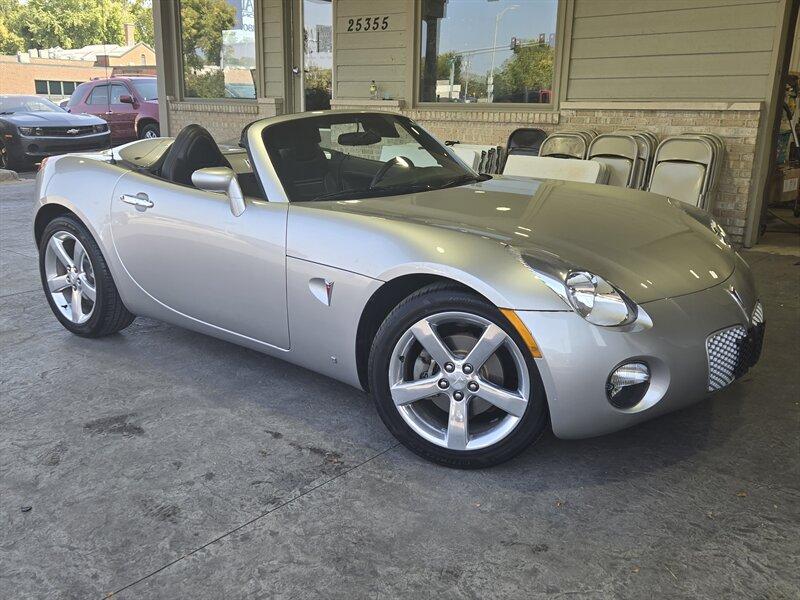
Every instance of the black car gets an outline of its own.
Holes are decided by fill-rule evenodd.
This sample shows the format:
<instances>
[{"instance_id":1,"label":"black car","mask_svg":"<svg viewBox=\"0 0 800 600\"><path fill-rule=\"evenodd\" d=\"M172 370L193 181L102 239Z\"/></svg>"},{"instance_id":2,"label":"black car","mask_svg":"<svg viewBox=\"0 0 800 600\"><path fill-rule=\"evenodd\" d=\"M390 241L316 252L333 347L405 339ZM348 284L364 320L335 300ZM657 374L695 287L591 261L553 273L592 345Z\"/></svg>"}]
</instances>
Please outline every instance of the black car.
<instances>
[{"instance_id":1,"label":"black car","mask_svg":"<svg viewBox=\"0 0 800 600\"><path fill-rule=\"evenodd\" d=\"M71 114L45 98L34 96L0 96L0 168L18 170L28 167L41 161L44 157L71 152L102 149L110 147L110 135L108 124L98 117L84 114Z\"/></svg>"}]
</instances>

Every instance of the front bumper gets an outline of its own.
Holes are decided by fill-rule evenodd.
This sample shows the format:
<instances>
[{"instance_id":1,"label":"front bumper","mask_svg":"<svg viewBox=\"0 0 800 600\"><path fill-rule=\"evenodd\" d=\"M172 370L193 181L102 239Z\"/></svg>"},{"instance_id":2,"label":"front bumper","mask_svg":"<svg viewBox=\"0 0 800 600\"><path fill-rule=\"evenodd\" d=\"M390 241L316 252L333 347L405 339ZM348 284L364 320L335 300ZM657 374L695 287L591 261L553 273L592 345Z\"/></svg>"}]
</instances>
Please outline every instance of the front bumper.
<instances>
[{"instance_id":1,"label":"front bumper","mask_svg":"<svg viewBox=\"0 0 800 600\"><path fill-rule=\"evenodd\" d=\"M758 359L764 327L754 328L752 315L758 301L748 266L739 258L737 268L728 280L712 288L680 297L654 301L641 305L653 321L652 327L639 331L625 332L591 325L574 312L548 312L518 311L519 316L534 335L543 357L536 360L545 386L554 434L561 438L584 438L612 432L692 404L706 397L711 389L723 387L739 376ZM650 387L642 400L631 409L617 409L608 402L604 388L610 373L621 364L634 360L646 362L651 370ZM743 353L733 357L732 377L721 386L711 386L710 359L715 364L706 343L715 335L736 326L744 327L748 340L725 348L726 352ZM731 285L737 291L741 306L729 291Z\"/></svg>"},{"instance_id":2,"label":"front bumper","mask_svg":"<svg viewBox=\"0 0 800 600\"><path fill-rule=\"evenodd\" d=\"M105 149L111 146L110 131L76 137L58 136L33 136L17 135L15 140L7 146L7 150L14 159L32 162L37 162L46 157L80 151Z\"/></svg>"}]
</instances>

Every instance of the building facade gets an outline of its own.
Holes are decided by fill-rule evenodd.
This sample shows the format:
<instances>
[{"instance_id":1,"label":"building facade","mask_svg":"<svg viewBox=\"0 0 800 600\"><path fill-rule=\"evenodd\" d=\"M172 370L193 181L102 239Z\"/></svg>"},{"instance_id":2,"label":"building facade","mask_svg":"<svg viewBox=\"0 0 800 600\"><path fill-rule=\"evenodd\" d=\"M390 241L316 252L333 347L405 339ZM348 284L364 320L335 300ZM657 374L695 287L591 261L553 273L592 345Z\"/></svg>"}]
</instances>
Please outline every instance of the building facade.
<instances>
[{"instance_id":1,"label":"building facade","mask_svg":"<svg viewBox=\"0 0 800 600\"><path fill-rule=\"evenodd\" d=\"M781 78L790 58L796 10L791 0L664 0L660 2L634 2L627 0L477 0L240 0L234 16L220 25L221 49L201 46L181 23L190 17L179 0L153 0L155 23L163 131L174 134L189 123L202 123L220 140L236 140L244 124L259 118L317 108L364 108L399 111L412 117L442 139L503 145L514 128L532 126L549 131L583 128L603 132L625 129L647 129L660 136L703 130L723 136L727 149L719 193L712 206L713 212L735 240L750 246L756 241L759 217L770 173L776 117L783 100Z\"/></svg>"},{"instance_id":2,"label":"building facade","mask_svg":"<svg viewBox=\"0 0 800 600\"><path fill-rule=\"evenodd\" d=\"M0 94L43 95L55 100L69 97L77 85L95 78L103 78L112 75L156 75L156 53L150 45L133 40L133 25L125 25L126 45L98 44L75 49L50 48L44 49L32 49L12 55L0 55Z\"/></svg>"}]
</instances>

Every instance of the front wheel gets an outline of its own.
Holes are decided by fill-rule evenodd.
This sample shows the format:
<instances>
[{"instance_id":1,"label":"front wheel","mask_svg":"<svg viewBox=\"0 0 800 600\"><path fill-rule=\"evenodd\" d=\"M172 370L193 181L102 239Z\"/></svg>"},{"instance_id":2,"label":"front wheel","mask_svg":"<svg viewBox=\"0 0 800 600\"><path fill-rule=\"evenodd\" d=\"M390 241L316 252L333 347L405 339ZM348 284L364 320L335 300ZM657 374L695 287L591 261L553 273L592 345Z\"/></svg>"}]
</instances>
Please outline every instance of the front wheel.
<instances>
[{"instance_id":1,"label":"front wheel","mask_svg":"<svg viewBox=\"0 0 800 600\"><path fill-rule=\"evenodd\" d=\"M54 218L46 227L41 238L39 253L40 273L44 291L53 313L65 328L75 334L86 337L100 337L114 333L128 326L136 318L124 306L99 247L85 226L78 220L70 216Z\"/></svg>"},{"instance_id":2,"label":"front wheel","mask_svg":"<svg viewBox=\"0 0 800 600\"><path fill-rule=\"evenodd\" d=\"M390 313L376 335L370 357L370 386L380 416L391 432L408 448L426 459L451 467L476 468L491 466L508 460L536 441L545 428L547 420L545 393L536 365L523 340L498 309L475 295L455 288L434 284L410 296Z\"/></svg>"},{"instance_id":3,"label":"front wheel","mask_svg":"<svg viewBox=\"0 0 800 600\"><path fill-rule=\"evenodd\" d=\"M153 123L149 123L142 128L140 132L139 139L149 139L158 138L160 135L160 129L158 124Z\"/></svg>"}]
</instances>

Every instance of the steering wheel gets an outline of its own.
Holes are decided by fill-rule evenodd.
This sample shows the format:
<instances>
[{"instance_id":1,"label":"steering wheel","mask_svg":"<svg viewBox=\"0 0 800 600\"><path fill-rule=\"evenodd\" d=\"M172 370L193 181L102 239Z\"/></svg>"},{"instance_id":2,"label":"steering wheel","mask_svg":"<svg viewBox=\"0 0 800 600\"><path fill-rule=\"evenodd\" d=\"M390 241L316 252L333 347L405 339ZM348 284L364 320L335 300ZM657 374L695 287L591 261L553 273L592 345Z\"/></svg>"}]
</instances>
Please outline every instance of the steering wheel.
<instances>
[{"instance_id":1,"label":"steering wheel","mask_svg":"<svg viewBox=\"0 0 800 600\"><path fill-rule=\"evenodd\" d=\"M395 165L401 165L412 169L415 166L409 158L401 156L395 156L384 163L376 173L372 179L369 186L370 189L375 187Z\"/></svg>"}]
</instances>

